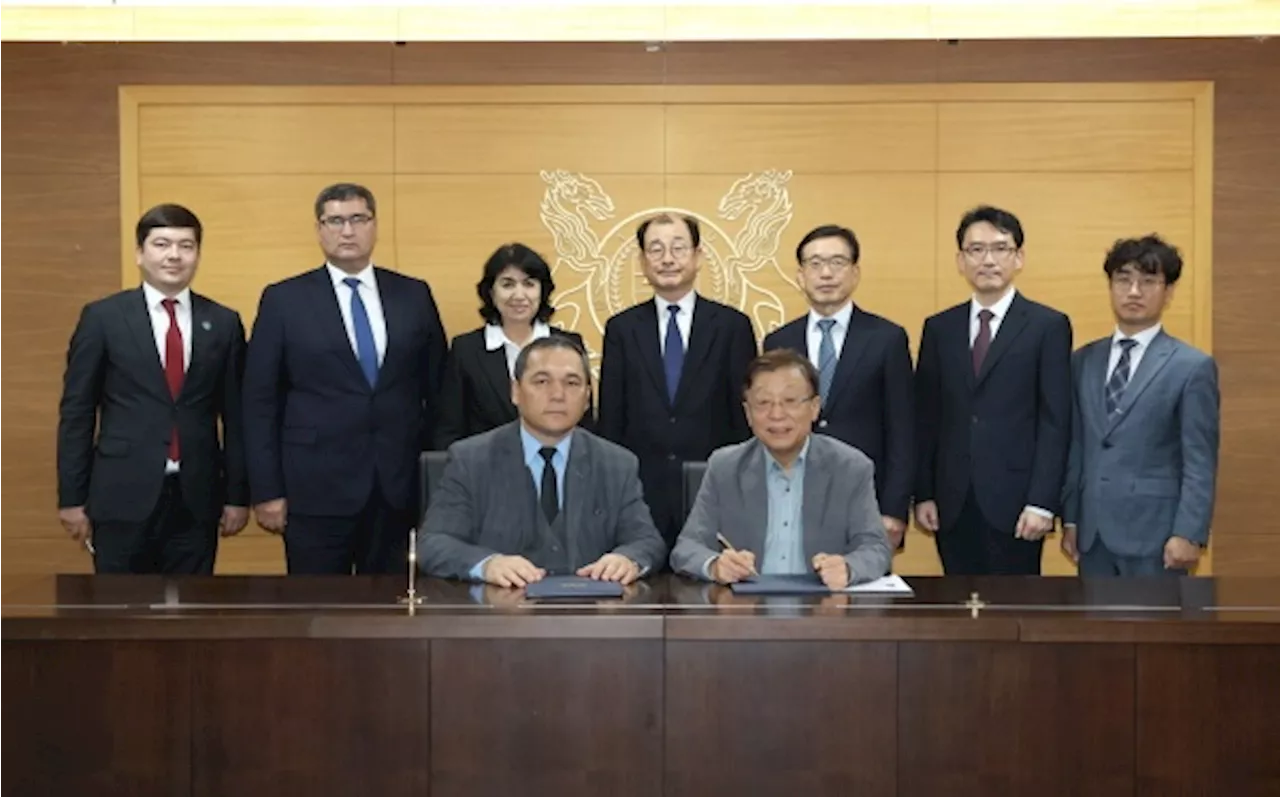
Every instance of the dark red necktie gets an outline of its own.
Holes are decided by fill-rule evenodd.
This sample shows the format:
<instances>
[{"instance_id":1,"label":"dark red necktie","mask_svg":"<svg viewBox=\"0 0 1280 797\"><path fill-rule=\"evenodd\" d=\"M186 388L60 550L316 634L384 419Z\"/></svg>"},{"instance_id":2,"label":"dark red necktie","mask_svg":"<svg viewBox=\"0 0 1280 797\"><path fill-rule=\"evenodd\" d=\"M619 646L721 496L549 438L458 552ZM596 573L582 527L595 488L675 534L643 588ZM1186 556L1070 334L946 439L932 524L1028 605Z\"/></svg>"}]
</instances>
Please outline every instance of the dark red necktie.
<instances>
[{"instance_id":1,"label":"dark red necktie","mask_svg":"<svg viewBox=\"0 0 1280 797\"><path fill-rule=\"evenodd\" d=\"M184 380L184 343L175 310L177 302L173 299L163 299L162 304L169 314L169 326L165 340L165 377L173 399L176 401L181 391ZM178 429L175 423L171 436L167 458L175 462L180 460L180 449Z\"/></svg>"},{"instance_id":2,"label":"dark red necktie","mask_svg":"<svg viewBox=\"0 0 1280 797\"><path fill-rule=\"evenodd\" d=\"M995 315L989 310L984 309L979 312L980 327L972 348L972 363L975 376L979 373L991 344L991 331L990 322Z\"/></svg>"}]
</instances>

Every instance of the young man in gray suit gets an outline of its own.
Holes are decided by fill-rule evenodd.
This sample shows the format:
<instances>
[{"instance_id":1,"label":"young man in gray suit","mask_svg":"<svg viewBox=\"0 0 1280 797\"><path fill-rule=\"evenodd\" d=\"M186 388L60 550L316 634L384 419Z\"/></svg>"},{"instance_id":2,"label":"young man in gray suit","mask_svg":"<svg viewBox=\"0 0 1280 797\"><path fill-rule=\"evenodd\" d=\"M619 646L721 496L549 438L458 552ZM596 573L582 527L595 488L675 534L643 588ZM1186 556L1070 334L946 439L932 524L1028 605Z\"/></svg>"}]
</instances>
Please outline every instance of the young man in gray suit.
<instances>
[{"instance_id":1,"label":"young man in gray suit","mask_svg":"<svg viewBox=\"0 0 1280 797\"><path fill-rule=\"evenodd\" d=\"M1213 358L1162 331L1161 315L1171 300L1183 266L1179 252L1156 236L1117 241L1104 261L1117 328L1112 335L1084 346L1072 356L1074 418L1063 504L1063 552L1078 563L1081 576L1183 574L1196 563L1208 539L1214 502L1219 443L1220 406L1216 364Z\"/></svg>"},{"instance_id":2,"label":"young man in gray suit","mask_svg":"<svg viewBox=\"0 0 1280 797\"><path fill-rule=\"evenodd\" d=\"M891 554L876 497L872 461L860 451L830 436L810 433L821 410L818 371L807 358L789 349L777 349L755 359L747 369L744 406L754 438L713 452L694 505L673 550L670 564L679 573L727 584L742 580L756 572L767 575L816 573L829 588L837 589L883 576L889 569ZM721 538L732 546L721 550Z\"/></svg>"},{"instance_id":3,"label":"young man in gray suit","mask_svg":"<svg viewBox=\"0 0 1280 797\"><path fill-rule=\"evenodd\" d=\"M519 420L452 444L440 485L433 491L419 535L421 567L428 575L481 581L501 587L523 587L546 576L572 574L628 584L662 564L667 550L643 499L636 455L577 426L588 406L591 390L587 354L574 338L553 336L533 341L520 352L513 369L512 400L519 412Z\"/></svg>"}]
</instances>

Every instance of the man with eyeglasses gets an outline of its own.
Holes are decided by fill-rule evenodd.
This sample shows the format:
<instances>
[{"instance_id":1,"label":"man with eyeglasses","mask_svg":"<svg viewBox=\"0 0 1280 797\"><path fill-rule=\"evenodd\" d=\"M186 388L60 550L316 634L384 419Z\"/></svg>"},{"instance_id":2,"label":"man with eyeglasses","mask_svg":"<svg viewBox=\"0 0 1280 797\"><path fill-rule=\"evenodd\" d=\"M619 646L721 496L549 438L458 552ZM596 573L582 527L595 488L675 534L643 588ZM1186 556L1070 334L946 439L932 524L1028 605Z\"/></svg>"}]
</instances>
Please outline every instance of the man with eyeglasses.
<instances>
[{"instance_id":1,"label":"man with eyeglasses","mask_svg":"<svg viewBox=\"0 0 1280 797\"><path fill-rule=\"evenodd\" d=\"M764 341L765 352L784 347L804 354L820 372L820 408L814 431L835 437L865 453L875 464L876 494L886 534L895 549L902 541L907 526L914 475L914 405L912 365L906 331L900 325L864 310L851 300L861 277L859 241L852 230L835 225L823 225L807 233L797 247L797 282L809 302L810 312L769 334Z\"/></svg>"},{"instance_id":2,"label":"man with eyeglasses","mask_svg":"<svg viewBox=\"0 0 1280 797\"><path fill-rule=\"evenodd\" d=\"M833 437L811 433L820 412L819 371L807 358L788 348L766 352L750 364L744 383L743 403L754 438L716 451L711 457L692 510L670 558L674 571L727 585L755 575L797 575L814 573L832 590L881 577L888 570L891 555L875 495L872 461L863 453Z\"/></svg>"},{"instance_id":3,"label":"man with eyeglasses","mask_svg":"<svg viewBox=\"0 0 1280 797\"><path fill-rule=\"evenodd\" d=\"M635 231L641 266L655 297L622 312L607 321L603 342L598 427L599 434L633 451L640 459L640 474L655 523L669 546L673 543L683 522L682 469L684 461L703 461L718 447L746 439L749 433L740 400L740 387L748 365L758 352L751 321L740 311L697 295L695 288L701 257L700 229L694 218L663 213L644 220Z\"/></svg>"},{"instance_id":4,"label":"man with eyeglasses","mask_svg":"<svg viewBox=\"0 0 1280 797\"><path fill-rule=\"evenodd\" d=\"M1173 298L1183 265L1179 251L1155 235L1117 241L1103 262L1117 325L1113 334L1082 347L1071 359L1075 407L1066 483L1063 493L1063 550L1085 576L1183 575L1197 562L1208 539L1214 504L1220 432L1220 400L1215 359L1164 332L1160 317Z\"/></svg>"},{"instance_id":5,"label":"man with eyeglasses","mask_svg":"<svg viewBox=\"0 0 1280 797\"><path fill-rule=\"evenodd\" d=\"M1014 279L1023 267L1023 229L1015 215L999 208L981 206L964 215L956 232L958 270L974 290L971 299L925 320L916 375L918 449L915 518L921 527L933 533L946 574L1040 574L1043 537L1053 529L1063 482L1071 427L1071 325L1067 315L1027 299L1014 289Z\"/></svg>"},{"instance_id":6,"label":"man with eyeglasses","mask_svg":"<svg viewBox=\"0 0 1280 797\"><path fill-rule=\"evenodd\" d=\"M316 233L327 262L320 267L267 287L263 292L248 349L244 393L247 458L251 494L258 523L269 532L283 535L288 571L295 574L400 573L407 564L407 533L416 523L418 455L431 439L431 421L448 347L431 289L424 281L372 265L377 235L377 208L374 196L365 186L343 183L324 188L315 201Z\"/></svg>"}]
</instances>

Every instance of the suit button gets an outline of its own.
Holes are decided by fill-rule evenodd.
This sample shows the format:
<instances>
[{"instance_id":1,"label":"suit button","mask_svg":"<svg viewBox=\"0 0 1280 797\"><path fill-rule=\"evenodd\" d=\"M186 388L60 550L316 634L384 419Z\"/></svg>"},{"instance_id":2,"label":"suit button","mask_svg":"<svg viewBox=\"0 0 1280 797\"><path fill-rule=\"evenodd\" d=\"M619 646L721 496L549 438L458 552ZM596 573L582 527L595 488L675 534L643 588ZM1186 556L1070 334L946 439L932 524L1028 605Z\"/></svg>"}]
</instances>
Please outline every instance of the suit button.
<instances>
[{"instance_id":1,"label":"suit button","mask_svg":"<svg viewBox=\"0 0 1280 797\"><path fill-rule=\"evenodd\" d=\"M675 416L671 416L670 418L669 416L669 422L673 424L677 422L677 418Z\"/></svg>"},{"instance_id":2,"label":"suit button","mask_svg":"<svg viewBox=\"0 0 1280 797\"><path fill-rule=\"evenodd\" d=\"M1102 447L1105 449L1109 449L1113 447L1112 441L1108 440L1102 442Z\"/></svg>"},{"instance_id":3,"label":"suit button","mask_svg":"<svg viewBox=\"0 0 1280 797\"><path fill-rule=\"evenodd\" d=\"M558 546L554 545L552 547L553 552L554 551L558 551L560 550Z\"/></svg>"},{"instance_id":4,"label":"suit button","mask_svg":"<svg viewBox=\"0 0 1280 797\"><path fill-rule=\"evenodd\" d=\"M979 420L978 416L974 415L971 418L971 423L975 425L979 424Z\"/></svg>"},{"instance_id":5,"label":"suit button","mask_svg":"<svg viewBox=\"0 0 1280 797\"><path fill-rule=\"evenodd\" d=\"M823 419L818 422L818 426L821 430L827 428L828 424L828 420Z\"/></svg>"},{"instance_id":6,"label":"suit button","mask_svg":"<svg viewBox=\"0 0 1280 797\"><path fill-rule=\"evenodd\" d=\"M667 459L670 461L675 461L677 458L675 454L671 453L667 455Z\"/></svg>"}]
</instances>

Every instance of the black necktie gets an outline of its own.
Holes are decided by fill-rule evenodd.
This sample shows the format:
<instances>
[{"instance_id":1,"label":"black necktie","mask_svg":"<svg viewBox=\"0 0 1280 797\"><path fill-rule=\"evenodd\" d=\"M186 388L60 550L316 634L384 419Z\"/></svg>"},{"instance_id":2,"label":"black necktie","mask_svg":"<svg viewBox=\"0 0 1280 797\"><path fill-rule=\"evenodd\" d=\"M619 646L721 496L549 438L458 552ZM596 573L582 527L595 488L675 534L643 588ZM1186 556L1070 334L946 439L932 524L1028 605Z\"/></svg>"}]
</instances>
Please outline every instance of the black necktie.
<instances>
[{"instance_id":1,"label":"black necktie","mask_svg":"<svg viewBox=\"0 0 1280 797\"><path fill-rule=\"evenodd\" d=\"M558 497L558 485L556 473L552 463L556 451L555 447L542 447L539 452L545 462L541 482L541 490L540 501L543 512L549 524L554 522L559 512Z\"/></svg>"}]
</instances>

